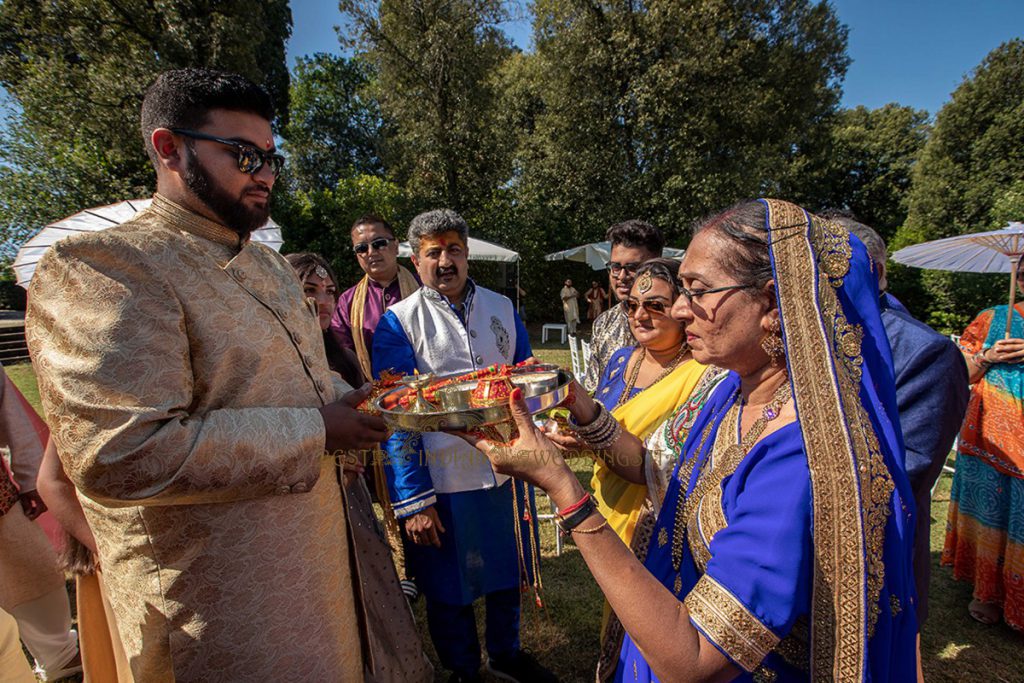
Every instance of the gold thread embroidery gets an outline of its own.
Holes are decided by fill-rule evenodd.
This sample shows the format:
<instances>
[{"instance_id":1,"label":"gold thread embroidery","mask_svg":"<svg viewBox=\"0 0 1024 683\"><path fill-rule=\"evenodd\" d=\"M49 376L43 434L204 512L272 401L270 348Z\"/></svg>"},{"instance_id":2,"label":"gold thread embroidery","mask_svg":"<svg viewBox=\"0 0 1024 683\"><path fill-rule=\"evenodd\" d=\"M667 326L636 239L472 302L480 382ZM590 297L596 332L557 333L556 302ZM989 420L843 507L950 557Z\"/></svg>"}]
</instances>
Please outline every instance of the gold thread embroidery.
<instances>
[{"instance_id":1,"label":"gold thread embroidery","mask_svg":"<svg viewBox=\"0 0 1024 683\"><path fill-rule=\"evenodd\" d=\"M811 219L797 206L776 200L766 200L770 230L803 226L811 240L770 238L776 269L776 283L787 340L794 390L800 411L802 432L812 481L815 558L811 679L816 680L863 680L866 645L878 610L878 598L884 578L882 550L886 520L893 487L869 420L859 400L861 329L846 322L835 291L848 271L852 252L847 231L832 223ZM816 279L815 258L822 276ZM820 309L820 317L806 314ZM836 439L836 425L843 429Z\"/></svg>"},{"instance_id":2,"label":"gold thread embroidery","mask_svg":"<svg viewBox=\"0 0 1024 683\"><path fill-rule=\"evenodd\" d=\"M664 527L659 530L658 537L658 543L659 547L663 547L668 541L668 535L667 531Z\"/></svg>"},{"instance_id":3,"label":"gold thread embroidery","mask_svg":"<svg viewBox=\"0 0 1024 683\"><path fill-rule=\"evenodd\" d=\"M685 602L691 618L704 634L748 672L754 671L768 654L779 642L779 638L759 620L734 596L724 587L708 575L704 575L686 597Z\"/></svg>"}]
</instances>

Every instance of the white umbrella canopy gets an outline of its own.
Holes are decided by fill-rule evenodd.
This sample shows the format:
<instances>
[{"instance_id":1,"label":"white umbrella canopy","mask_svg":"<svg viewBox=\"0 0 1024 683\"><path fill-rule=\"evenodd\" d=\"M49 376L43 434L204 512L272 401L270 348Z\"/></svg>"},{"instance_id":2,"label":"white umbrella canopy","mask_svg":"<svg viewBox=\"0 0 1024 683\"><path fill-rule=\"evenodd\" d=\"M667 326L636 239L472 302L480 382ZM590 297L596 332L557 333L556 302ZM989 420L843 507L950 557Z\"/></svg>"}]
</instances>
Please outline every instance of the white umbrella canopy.
<instances>
[{"instance_id":1,"label":"white umbrella canopy","mask_svg":"<svg viewBox=\"0 0 1024 683\"><path fill-rule=\"evenodd\" d=\"M962 272L993 273L1012 273L1012 264L1024 254L1024 222L1011 222L1007 227L999 230L961 235L927 242L906 247L895 252L891 258L898 263L928 269Z\"/></svg>"},{"instance_id":2,"label":"white umbrella canopy","mask_svg":"<svg viewBox=\"0 0 1024 683\"><path fill-rule=\"evenodd\" d=\"M898 263L928 269L961 272L992 273L1011 273L1006 332L1008 338L1010 331L1010 323L1016 295L1017 266L1024 254L1024 222L1010 222L1007 227L998 230L960 235L909 246L895 252L891 258Z\"/></svg>"},{"instance_id":3,"label":"white umbrella canopy","mask_svg":"<svg viewBox=\"0 0 1024 683\"><path fill-rule=\"evenodd\" d=\"M120 225L151 204L152 199L137 199L85 210L46 226L24 244L19 250L13 266L17 277L17 284L27 289L39 261L47 250L54 244L64 238L85 232L94 232ZM267 224L253 232L251 236L252 241L263 243L276 251L280 250L283 240L280 228L273 220L268 220Z\"/></svg>"},{"instance_id":4,"label":"white umbrella canopy","mask_svg":"<svg viewBox=\"0 0 1024 683\"><path fill-rule=\"evenodd\" d=\"M567 261L585 263L595 270L605 270L610 259L611 246L609 240L600 242L591 243L549 254L544 257L546 261L558 261L563 260ZM679 259L683 256L685 250L666 247L663 251L663 257Z\"/></svg>"}]
</instances>

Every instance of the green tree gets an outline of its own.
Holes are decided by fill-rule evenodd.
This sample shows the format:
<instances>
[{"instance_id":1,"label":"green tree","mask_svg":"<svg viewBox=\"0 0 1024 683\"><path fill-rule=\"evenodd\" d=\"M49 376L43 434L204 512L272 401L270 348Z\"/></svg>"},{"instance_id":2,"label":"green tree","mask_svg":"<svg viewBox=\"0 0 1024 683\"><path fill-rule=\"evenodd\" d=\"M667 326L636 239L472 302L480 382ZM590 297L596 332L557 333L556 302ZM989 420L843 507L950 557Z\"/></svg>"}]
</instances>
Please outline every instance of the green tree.
<instances>
[{"instance_id":1,"label":"green tree","mask_svg":"<svg viewBox=\"0 0 1024 683\"><path fill-rule=\"evenodd\" d=\"M848 62L845 52L846 32L829 5L802 0L703 0L685 3L663 0L640 3L614 3L585 0L536 0L532 64L517 67L534 78L529 98L518 92L519 113L527 124L515 163L524 198L550 208L553 220L565 228L558 234L570 241L598 238L608 224L632 216L646 217L666 230L671 243L682 243L686 226L700 216L743 197L774 193L788 182L787 173L803 149L821 145L822 125L837 106L840 82Z\"/></svg>"},{"instance_id":2,"label":"green tree","mask_svg":"<svg viewBox=\"0 0 1024 683\"><path fill-rule=\"evenodd\" d=\"M1024 40L1017 39L1003 44L991 52L954 92L951 99L938 113L934 127L914 172L907 220L896 234L895 247L961 234L1000 228L1024 204L1019 198L1024 177L1024 92L1020 85L1024 80ZM960 331L979 309L1004 301L1008 287L1007 278L998 276L928 272L921 277L929 297L928 322L947 331Z\"/></svg>"},{"instance_id":3,"label":"green tree","mask_svg":"<svg viewBox=\"0 0 1024 683\"><path fill-rule=\"evenodd\" d=\"M927 139L929 128L927 112L892 103L873 110L862 107L840 110L828 124L827 149L798 161L792 175L801 179L790 192L783 193L811 209L833 208L849 210L860 220L876 229L886 240L891 240L906 218L913 168Z\"/></svg>"},{"instance_id":4,"label":"green tree","mask_svg":"<svg viewBox=\"0 0 1024 683\"><path fill-rule=\"evenodd\" d=\"M442 204L469 213L486 203L495 189L510 176L509 153L499 149L500 134L495 125L497 95L494 85L495 72L512 51L508 39L496 25L506 17L501 0L339 0L340 9L350 20L345 45L356 47L375 71L374 92L389 130L383 157L391 178L424 206Z\"/></svg>"},{"instance_id":5,"label":"green tree","mask_svg":"<svg viewBox=\"0 0 1024 683\"><path fill-rule=\"evenodd\" d=\"M144 0L63 0L57 3L34 0L4 0L0 5L0 82L12 101L0 137L0 239L9 249L37 227L88 206L146 195L153 190L154 175L141 144L138 127L139 107L146 88L160 71L186 66L210 66L240 73L266 86L283 112L287 112L288 80L284 46L291 30L291 15L287 0L177 0L155 3Z\"/></svg>"},{"instance_id":6,"label":"green tree","mask_svg":"<svg viewBox=\"0 0 1024 683\"><path fill-rule=\"evenodd\" d=\"M383 136L381 115L376 101L367 94L370 78L369 68L363 61L321 53L297 61L292 73L288 124L282 129L292 177L297 188L305 191L334 188L342 178L361 173L376 175L383 174L382 150Z\"/></svg>"}]
</instances>

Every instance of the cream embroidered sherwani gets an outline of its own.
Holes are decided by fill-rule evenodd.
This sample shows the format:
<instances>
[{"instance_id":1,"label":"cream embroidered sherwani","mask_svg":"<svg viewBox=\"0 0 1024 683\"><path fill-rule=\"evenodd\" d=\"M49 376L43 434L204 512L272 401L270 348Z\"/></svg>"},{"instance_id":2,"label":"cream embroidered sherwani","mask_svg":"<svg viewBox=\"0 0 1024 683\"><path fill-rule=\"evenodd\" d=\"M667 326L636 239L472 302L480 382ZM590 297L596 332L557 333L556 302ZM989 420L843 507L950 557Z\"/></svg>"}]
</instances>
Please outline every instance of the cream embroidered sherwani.
<instances>
[{"instance_id":1,"label":"cream embroidered sherwani","mask_svg":"<svg viewBox=\"0 0 1024 683\"><path fill-rule=\"evenodd\" d=\"M352 681L362 679L362 660L353 600L343 506L332 463L324 457L325 429L317 408L335 398L318 325L289 263L269 248L250 242L240 246L236 234L157 195L151 207L120 227L59 241L41 261L30 289L27 335L54 438L94 533L121 635L137 681Z\"/></svg>"}]
</instances>

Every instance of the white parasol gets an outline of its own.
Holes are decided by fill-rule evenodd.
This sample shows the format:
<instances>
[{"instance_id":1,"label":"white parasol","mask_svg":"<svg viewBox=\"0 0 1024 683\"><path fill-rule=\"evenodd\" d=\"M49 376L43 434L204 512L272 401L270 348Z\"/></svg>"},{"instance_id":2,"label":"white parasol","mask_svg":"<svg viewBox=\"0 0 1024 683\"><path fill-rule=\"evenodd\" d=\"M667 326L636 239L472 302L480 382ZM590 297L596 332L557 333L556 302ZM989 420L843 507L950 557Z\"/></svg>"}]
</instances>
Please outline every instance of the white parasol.
<instances>
[{"instance_id":1,"label":"white parasol","mask_svg":"<svg viewBox=\"0 0 1024 683\"><path fill-rule=\"evenodd\" d=\"M1012 313L1015 301L1018 265L1024 255L1024 222L1010 222L1007 227L999 230L966 234L932 241L903 248L894 253L891 258L898 263L927 269L963 272L992 273L1010 273L1011 277L1006 332L1009 337Z\"/></svg>"},{"instance_id":2,"label":"white parasol","mask_svg":"<svg viewBox=\"0 0 1024 683\"><path fill-rule=\"evenodd\" d=\"M137 199L85 210L46 226L20 248L13 265L17 278L17 284L27 289L39 260L50 247L61 239L84 232L93 232L120 225L151 204L152 199ZM280 228L273 220L268 220L267 224L252 233L251 239L279 251L283 241Z\"/></svg>"},{"instance_id":3,"label":"white parasol","mask_svg":"<svg viewBox=\"0 0 1024 683\"><path fill-rule=\"evenodd\" d=\"M605 270L610 257L611 246L609 241L598 242L586 244L561 251L545 255L545 261L558 261L563 260L588 264L594 270ZM663 251L663 257L668 258L681 259L685 250L666 247Z\"/></svg>"}]
</instances>

